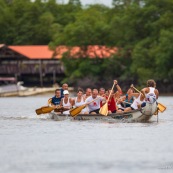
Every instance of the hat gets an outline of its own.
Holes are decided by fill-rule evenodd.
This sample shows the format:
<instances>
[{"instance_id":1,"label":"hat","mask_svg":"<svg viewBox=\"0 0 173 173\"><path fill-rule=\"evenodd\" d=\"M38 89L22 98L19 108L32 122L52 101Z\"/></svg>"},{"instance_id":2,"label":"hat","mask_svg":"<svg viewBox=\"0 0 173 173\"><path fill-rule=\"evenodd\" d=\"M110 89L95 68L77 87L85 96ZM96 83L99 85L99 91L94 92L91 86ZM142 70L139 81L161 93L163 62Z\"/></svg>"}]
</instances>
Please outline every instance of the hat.
<instances>
[{"instance_id":1,"label":"hat","mask_svg":"<svg viewBox=\"0 0 173 173\"><path fill-rule=\"evenodd\" d=\"M64 90L63 92L64 96L65 94L69 94L68 90Z\"/></svg>"}]
</instances>

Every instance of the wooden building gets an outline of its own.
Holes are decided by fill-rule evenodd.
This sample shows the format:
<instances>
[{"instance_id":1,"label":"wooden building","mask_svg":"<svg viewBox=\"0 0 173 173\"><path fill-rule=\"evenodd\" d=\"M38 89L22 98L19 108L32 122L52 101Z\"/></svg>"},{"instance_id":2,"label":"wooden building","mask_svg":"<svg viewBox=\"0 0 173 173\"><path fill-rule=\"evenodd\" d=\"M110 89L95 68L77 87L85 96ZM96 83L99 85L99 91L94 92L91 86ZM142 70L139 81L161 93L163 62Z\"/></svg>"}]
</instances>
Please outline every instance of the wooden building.
<instances>
[{"instance_id":1,"label":"wooden building","mask_svg":"<svg viewBox=\"0 0 173 173\"><path fill-rule=\"evenodd\" d=\"M15 77L17 81L22 80L26 86L32 85L39 86L37 85L44 86L49 86L58 82L58 83L65 77L63 64L60 59L63 57L64 53L68 53L68 57L81 58L87 57L94 58L98 57L101 58L108 58L117 53L117 47L109 48L105 46L97 46L99 45L92 46L88 46L85 51L79 47L75 46L77 47L58 46L55 51L49 49L48 45L28 45L12 46L8 46L4 44L0 44L0 77Z\"/></svg>"},{"instance_id":2,"label":"wooden building","mask_svg":"<svg viewBox=\"0 0 173 173\"><path fill-rule=\"evenodd\" d=\"M41 85L39 86L47 85L51 85L57 82L61 81L64 76L64 71L63 66L61 62L58 58L52 56L54 52L47 47L49 46L9 46L2 44L4 45L0 45L0 77L15 77L19 82L19 80L23 81L25 85L29 86L30 85Z\"/></svg>"}]
</instances>

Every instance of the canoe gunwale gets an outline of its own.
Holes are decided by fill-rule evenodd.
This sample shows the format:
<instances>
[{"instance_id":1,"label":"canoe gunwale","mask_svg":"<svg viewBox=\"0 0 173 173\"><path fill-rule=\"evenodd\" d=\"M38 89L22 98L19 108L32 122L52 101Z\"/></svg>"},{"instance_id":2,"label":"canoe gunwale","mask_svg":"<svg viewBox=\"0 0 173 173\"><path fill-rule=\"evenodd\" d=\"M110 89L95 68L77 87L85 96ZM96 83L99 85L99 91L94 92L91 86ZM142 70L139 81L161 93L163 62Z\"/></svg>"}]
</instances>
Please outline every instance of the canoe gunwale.
<instances>
[{"instance_id":1,"label":"canoe gunwale","mask_svg":"<svg viewBox=\"0 0 173 173\"><path fill-rule=\"evenodd\" d=\"M138 112L140 111L142 115L141 109L136 109L138 110L134 110L127 112L119 113L115 113L109 114L106 116L105 116L101 114L78 114L77 116L73 117L71 115L61 114L56 114L59 116L64 116L62 117L66 116L74 118L80 116L97 116L101 117L99 116L106 117L110 117L114 116L112 117L119 116L125 116L133 113Z\"/></svg>"}]
</instances>

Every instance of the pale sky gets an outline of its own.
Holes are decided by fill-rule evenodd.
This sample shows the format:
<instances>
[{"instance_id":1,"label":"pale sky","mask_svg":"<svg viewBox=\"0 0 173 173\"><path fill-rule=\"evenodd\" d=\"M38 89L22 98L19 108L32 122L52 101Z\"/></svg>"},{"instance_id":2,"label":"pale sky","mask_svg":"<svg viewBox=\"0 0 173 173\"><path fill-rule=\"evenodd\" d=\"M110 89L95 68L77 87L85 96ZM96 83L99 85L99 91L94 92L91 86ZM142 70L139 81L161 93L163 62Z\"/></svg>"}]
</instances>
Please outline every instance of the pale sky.
<instances>
[{"instance_id":1,"label":"pale sky","mask_svg":"<svg viewBox=\"0 0 173 173\"><path fill-rule=\"evenodd\" d=\"M81 5L93 4L97 3L106 5L107 6L111 7L112 1L113 0L81 0L79 1L83 4ZM57 1L66 3L69 1L67 0L59 0Z\"/></svg>"},{"instance_id":2,"label":"pale sky","mask_svg":"<svg viewBox=\"0 0 173 173\"><path fill-rule=\"evenodd\" d=\"M111 7L112 3L112 0L80 0L80 2L81 2L83 6L91 4L103 4L107 6ZM70 0L55 0L58 2L62 3L66 3ZM49 0L42 0L42 2L46 2ZM36 0L31 0L32 2Z\"/></svg>"}]
</instances>

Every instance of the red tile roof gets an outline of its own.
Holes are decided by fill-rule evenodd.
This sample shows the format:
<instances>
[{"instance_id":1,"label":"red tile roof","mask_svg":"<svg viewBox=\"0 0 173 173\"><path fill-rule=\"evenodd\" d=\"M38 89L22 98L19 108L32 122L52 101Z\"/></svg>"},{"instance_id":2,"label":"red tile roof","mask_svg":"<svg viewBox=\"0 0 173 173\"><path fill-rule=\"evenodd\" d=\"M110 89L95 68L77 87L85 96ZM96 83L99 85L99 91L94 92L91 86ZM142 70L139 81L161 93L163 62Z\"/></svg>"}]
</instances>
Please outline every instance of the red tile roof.
<instances>
[{"instance_id":1,"label":"red tile roof","mask_svg":"<svg viewBox=\"0 0 173 173\"><path fill-rule=\"evenodd\" d=\"M30 45L26 45L21 46L9 46L7 47L27 57L31 59L48 59L52 58L53 53L52 49L51 51L47 45L34 45L36 46Z\"/></svg>"},{"instance_id":2,"label":"red tile roof","mask_svg":"<svg viewBox=\"0 0 173 173\"><path fill-rule=\"evenodd\" d=\"M55 58L60 59L62 58L64 53L68 52L69 54L68 56L77 58L81 57L85 57L96 58L96 57L103 58L109 58L111 55L116 54L118 49L116 47L110 48L105 46L93 45L88 46L86 51L83 51L80 47L74 46L76 47L59 46L58 45L55 51L55 53L52 49L51 51L47 45L24 45L20 46L6 46L12 50L17 52L29 58L30 59L48 59ZM0 47L1 49L1 44ZM2 47L4 46L3 44Z\"/></svg>"}]
</instances>

